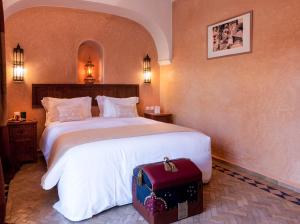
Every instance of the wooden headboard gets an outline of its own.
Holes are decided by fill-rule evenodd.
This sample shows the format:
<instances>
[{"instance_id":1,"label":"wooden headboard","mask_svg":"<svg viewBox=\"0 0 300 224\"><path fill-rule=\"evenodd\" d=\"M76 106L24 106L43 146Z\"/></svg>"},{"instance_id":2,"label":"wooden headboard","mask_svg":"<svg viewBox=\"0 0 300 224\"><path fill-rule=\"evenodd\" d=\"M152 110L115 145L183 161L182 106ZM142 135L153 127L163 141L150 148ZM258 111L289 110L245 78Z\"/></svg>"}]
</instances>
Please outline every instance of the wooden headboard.
<instances>
[{"instance_id":1,"label":"wooden headboard","mask_svg":"<svg viewBox=\"0 0 300 224\"><path fill-rule=\"evenodd\" d=\"M139 96L139 84L94 84L90 85L82 84L32 84L32 108L42 108L41 100L45 97L66 98L80 97L89 96L93 98L92 103L95 107L97 104L95 98L98 95L103 95L112 97L123 98L128 97Z\"/></svg>"}]
</instances>

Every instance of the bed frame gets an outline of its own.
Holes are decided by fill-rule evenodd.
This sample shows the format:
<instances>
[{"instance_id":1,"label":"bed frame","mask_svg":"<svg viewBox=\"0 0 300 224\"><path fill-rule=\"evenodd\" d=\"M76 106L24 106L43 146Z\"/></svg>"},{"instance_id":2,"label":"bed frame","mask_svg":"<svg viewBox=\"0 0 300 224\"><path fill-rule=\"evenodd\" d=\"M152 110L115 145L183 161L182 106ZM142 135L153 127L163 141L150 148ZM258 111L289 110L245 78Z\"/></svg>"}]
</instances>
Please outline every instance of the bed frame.
<instances>
[{"instance_id":1,"label":"bed frame","mask_svg":"<svg viewBox=\"0 0 300 224\"><path fill-rule=\"evenodd\" d=\"M103 95L113 97L121 98L130 97L135 97L133 96L139 97L139 84L94 84L90 85L82 84L32 84L32 108L42 108L41 100L45 97L65 98L69 98L89 96L93 98L92 103L93 106L97 106L97 103L95 99L96 95Z\"/></svg>"}]
</instances>

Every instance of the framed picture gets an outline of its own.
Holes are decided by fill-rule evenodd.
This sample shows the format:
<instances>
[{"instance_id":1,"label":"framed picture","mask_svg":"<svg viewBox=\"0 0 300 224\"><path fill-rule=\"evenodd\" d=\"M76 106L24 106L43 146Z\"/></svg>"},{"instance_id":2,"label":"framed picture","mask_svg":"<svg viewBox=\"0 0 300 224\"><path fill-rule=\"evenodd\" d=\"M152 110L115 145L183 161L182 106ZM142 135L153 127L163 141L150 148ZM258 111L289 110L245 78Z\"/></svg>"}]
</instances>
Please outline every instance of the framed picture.
<instances>
[{"instance_id":1,"label":"framed picture","mask_svg":"<svg viewBox=\"0 0 300 224\"><path fill-rule=\"evenodd\" d=\"M208 26L208 33L207 31L208 39L208 59L213 58L246 53L251 52L252 48L252 23L253 11L251 11L246 13Z\"/></svg>"}]
</instances>

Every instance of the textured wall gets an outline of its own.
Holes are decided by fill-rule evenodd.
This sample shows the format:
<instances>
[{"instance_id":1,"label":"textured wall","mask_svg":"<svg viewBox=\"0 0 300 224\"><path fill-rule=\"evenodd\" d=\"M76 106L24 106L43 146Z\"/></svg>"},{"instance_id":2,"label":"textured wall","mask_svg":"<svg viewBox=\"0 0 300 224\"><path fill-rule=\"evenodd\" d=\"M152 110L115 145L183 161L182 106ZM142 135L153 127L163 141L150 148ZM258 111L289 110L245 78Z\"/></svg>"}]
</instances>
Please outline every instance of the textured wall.
<instances>
[{"instance_id":1,"label":"textured wall","mask_svg":"<svg viewBox=\"0 0 300 224\"><path fill-rule=\"evenodd\" d=\"M206 133L212 137L213 149L213 154L221 158L267 176L300 188L300 64L300 16L299 12L300 0L223 0L176 0L173 4L173 30L174 56L172 65L161 68L161 103L164 109L175 114L177 123L193 127ZM253 53L207 60L206 37L208 25L253 9L254 10Z\"/></svg>"},{"instance_id":2,"label":"textured wall","mask_svg":"<svg viewBox=\"0 0 300 224\"><path fill-rule=\"evenodd\" d=\"M27 111L29 119L37 119L39 122L39 134L43 128L45 116L43 109L31 109L31 83L77 83L77 65L78 49L81 43L86 40L93 40L100 44L103 50L103 60L105 83L135 83L140 84L141 108L145 105L159 104L159 67L157 63L157 55L155 46L152 38L144 28L136 23L120 17L110 15L77 10L58 8L39 7L25 10L13 15L6 20L6 39L7 67L8 75L7 79L8 91L8 114L11 115L15 111ZM18 42L25 49L25 60L26 74L24 83L16 83L12 82L12 50L17 44ZM151 85L143 85L142 62L145 53L149 53L153 59L152 67L153 69L153 80Z\"/></svg>"},{"instance_id":3,"label":"textured wall","mask_svg":"<svg viewBox=\"0 0 300 224\"><path fill-rule=\"evenodd\" d=\"M160 63L169 63L172 56L172 7L171 9L172 1L170 0L21 0L4 0L3 3L4 13L5 19L15 13L25 9L41 6L60 7L76 9L80 9L97 12L101 12L124 17L143 25L151 34L156 44L156 46Z\"/></svg>"}]
</instances>

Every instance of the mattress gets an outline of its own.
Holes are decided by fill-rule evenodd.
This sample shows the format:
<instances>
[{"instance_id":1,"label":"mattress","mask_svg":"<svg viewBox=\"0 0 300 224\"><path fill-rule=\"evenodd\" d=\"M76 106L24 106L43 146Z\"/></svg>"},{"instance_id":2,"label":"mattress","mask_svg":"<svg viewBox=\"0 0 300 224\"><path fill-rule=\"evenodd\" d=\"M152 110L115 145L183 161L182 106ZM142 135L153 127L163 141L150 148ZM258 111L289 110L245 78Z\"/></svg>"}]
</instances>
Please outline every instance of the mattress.
<instances>
[{"instance_id":1,"label":"mattress","mask_svg":"<svg viewBox=\"0 0 300 224\"><path fill-rule=\"evenodd\" d=\"M206 184L211 178L211 145L210 138L204 134L197 131L191 132L176 132L133 137L98 141L77 145L63 155L63 156L51 171L51 176L47 172L47 177L42 179L42 187L47 190L52 188L57 185L59 201L54 204L54 208L71 221L78 221L90 218L94 215L112 207L132 203L131 182L132 172L134 167L141 164L150 163L160 161L166 156L172 159L184 157L189 158L200 168L203 174L203 180ZM98 117L82 121L78 121L61 123L53 123L47 126L42 135L40 146L46 160L47 161L51 152L52 147L56 139L63 134L80 130L99 128L119 127L123 126L153 124L158 121L156 121L140 117L134 118L102 118Z\"/></svg>"}]
</instances>

